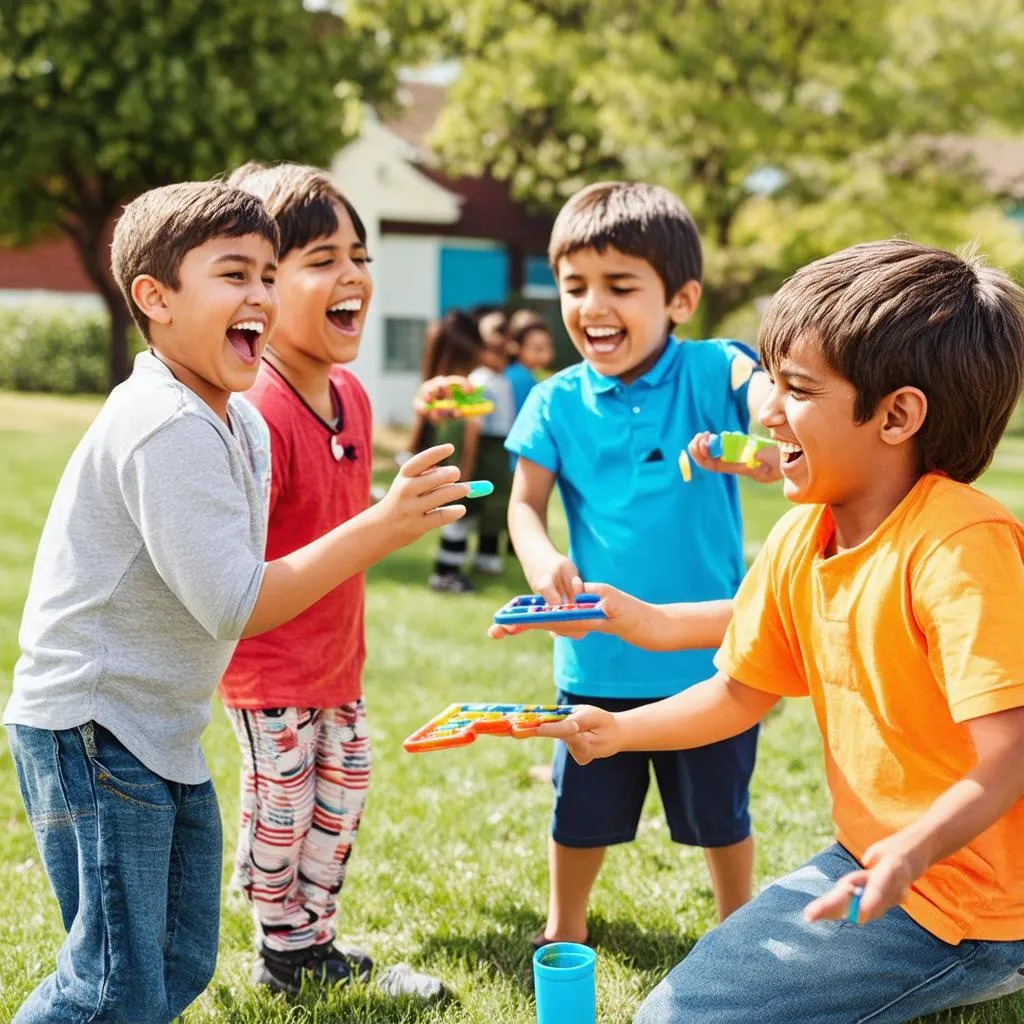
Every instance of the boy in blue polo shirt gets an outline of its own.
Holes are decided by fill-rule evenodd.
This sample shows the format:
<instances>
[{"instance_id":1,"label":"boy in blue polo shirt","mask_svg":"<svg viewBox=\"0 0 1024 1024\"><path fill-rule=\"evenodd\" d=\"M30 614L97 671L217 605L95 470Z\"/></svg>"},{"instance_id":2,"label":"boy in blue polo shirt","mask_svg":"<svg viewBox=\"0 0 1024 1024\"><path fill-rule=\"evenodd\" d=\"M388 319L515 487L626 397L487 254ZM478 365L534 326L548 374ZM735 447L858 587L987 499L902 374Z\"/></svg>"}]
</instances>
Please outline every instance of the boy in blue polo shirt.
<instances>
[{"instance_id":1,"label":"boy in blue polo shirt","mask_svg":"<svg viewBox=\"0 0 1024 1024\"><path fill-rule=\"evenodd\" d=\"M727 341L675 342L671 329L691 318L700 300L702 259L697 227L679 199L661 187L615 182L591 185L571 198L556 219L549 248L566 330L584 360L533 388L505 444L519 458L509 508L509 532L531 588L553 602L566 601L582 589L582 578L606 581L652 602L701 601L733 597L744 574L740 503L735 476L699 472L686 484L676 463L680 452L700 431L744 431L770 390L767 377L741 348ZM634 839L653 764L673 841L704 847L720 921L751 898L753 855L747 792L756 754L756 728L735 738L691 751L621 754L580 767L557 745L553 768L555 804L549 849L550 892L547 922L532 942L587 941L586 906L607 846ZM713 650L649 652L607 635L592 634L581 640L555 639L554 671L559 703L585 703L619 711L672 695L708 677ZM556 483L566 511L570 537L568 558L555 549L547 534L546 509ZM765 482L779 478L777 452L769 451L749 474Z\"/></svg>"}]
</instances>

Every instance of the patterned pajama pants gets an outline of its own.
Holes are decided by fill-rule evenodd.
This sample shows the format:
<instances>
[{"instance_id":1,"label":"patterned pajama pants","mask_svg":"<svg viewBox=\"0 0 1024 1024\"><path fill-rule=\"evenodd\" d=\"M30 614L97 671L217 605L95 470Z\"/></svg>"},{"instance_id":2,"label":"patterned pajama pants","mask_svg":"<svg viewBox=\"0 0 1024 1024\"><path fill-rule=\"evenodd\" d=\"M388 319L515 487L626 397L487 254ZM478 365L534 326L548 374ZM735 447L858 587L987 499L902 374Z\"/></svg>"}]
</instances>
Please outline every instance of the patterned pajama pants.
<instances>
[{"instance_id":1,"label":"patterned pajama pants","mask_svg":"<svg viewBox=\"0 0 1024 1024\"><path fill-rule=\"evenodd\" d=\"M236 857L236 875L253 908L257 943L278 951L291 951L333 941L338 896L364 808L370 769L370 747L363 699L330 709L288 708L261 710L228 709L243 754L240 834Z\"/></svg>"}]
</instances>

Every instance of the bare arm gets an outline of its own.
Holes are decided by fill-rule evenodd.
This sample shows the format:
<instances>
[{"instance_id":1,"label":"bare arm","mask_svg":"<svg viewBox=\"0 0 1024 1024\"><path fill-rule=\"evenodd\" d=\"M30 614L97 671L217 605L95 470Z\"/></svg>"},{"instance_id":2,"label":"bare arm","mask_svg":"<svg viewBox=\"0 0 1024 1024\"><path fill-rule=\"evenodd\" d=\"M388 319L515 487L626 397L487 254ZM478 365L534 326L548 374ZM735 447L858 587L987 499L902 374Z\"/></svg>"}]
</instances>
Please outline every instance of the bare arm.
<instances>
[{"instance_id":1,"label":"bare arm","mask_svg":"<svg viewBox=\"0 0 1024 1024\"><path fill-rule=\"evenodd\" d=\"M555 480L555 474L527 458L520 457L516 465L508 511L509 533L530 586L552 603L567 602L583 588L578 571L573 563L556 549L549 538L547 528L547 508Z\"/></svg>"},{"instance_id":2,"label":"bare arm","mask_svg":"<svg viewBox=\"0 0 1024 1024\"><path fill-rule=\"evenodd\" d=\"M845 916L854 887L864 887L858 920L862 923L882 916L887 910L903 901L911 884L930 867L959 850L1001 818L1024 794L1024 764L1020 752L1024 742L1024 707L976 718L967 724L979 759L974 768L940 795L923 814L911 824L869 848L862 857L865 869L845 875L831 891L809 905L804 912L808 920L831 919Z\"/></svg>"},{"instance_id":3,"label":"bare arm","mask_svg":"<svg viewBox=\"0 0 1024 1024\"><path fill-rule=\"evenodd\" d=\"M245 638L275 628L305 610L345 580L373 564L392 551L413 541L428 530L459 519L465 514L465 506L446 504L466 496L468 489L464 483L457 483L460 474L457 467L436 465L452 453L453 447L448 444L428 449L410 458L403 466L385 497L378 503L307 545L267 564L256 604L242 634Z\"/></svg>"},{"instance_id":4,"label":"bare arm","mask_svg":"<svg viewBox=\"0 0 1024 1024\"><path fill-rule=\"evenodd\" d=\"M664 750L687 749L719 741L739 734L761 721L780 698L776 695L751 688L719 671L715 676L674 696L630 711L615 713L584 705L579 706L569 718L561 722L546 724L530 731L529 735L546 736L564 739L575 761L581 764L626 750Z\"/></svg>"}]
</instances>

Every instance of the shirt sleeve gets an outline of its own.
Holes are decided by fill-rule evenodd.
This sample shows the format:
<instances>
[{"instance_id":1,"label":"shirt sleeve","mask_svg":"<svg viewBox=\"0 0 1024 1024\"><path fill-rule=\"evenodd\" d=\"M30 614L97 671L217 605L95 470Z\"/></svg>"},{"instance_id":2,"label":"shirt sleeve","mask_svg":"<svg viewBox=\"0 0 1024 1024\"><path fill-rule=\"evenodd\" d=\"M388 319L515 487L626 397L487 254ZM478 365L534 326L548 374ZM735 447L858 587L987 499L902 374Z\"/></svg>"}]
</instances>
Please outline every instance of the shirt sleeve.
<instances>
[{"instance_id":1,"label":"shirt sleeve","mask_svg":"<svg viewBox=\"0 0 1024 1024\"><path fill-rule=\"evenodd\" d=\"M251 511L245 492L232 476L230 459L225 444L212 425L195 416L182 416L172 421L135 448L121 469L121 487L127 509L138 529L154 567L169 589L211 636L221 640L238 639L257 601L264 573L263 555L252 544Z\"/></svg>"},{"instance_id":2,"label":"shirt sleeve","mask_svg":"<svg viewBox=\"0 0 1024 1024\"><path fill-rule=\"evenodd\" d=\"M549 398L550 391L543 385L532 389L514 422L505 442L506 449L539 465L557 475L560 464L556 442L551 428Z\"/></svg>"},{"instance_id":3,"label":"shirt sleeve","mask_svg":"<svg viewBox=\"0 0 1024 1024\"><path fill-rule=\"evenodd\" d=\"M722 645L714 660L716 668L749 687L782 696L805 696L809 693L805 675L794 650L795 636L786 628L783 610L783 597L776 582L780 523L766 541L739 588L734 601L733 614Z\"/></svg>"},{"instance_id":4,"label":"shirt sleeve","mask_svg":"<svg viewBox=\"0 0 1024 1024\"><path fill-rule=\"evenodd\" d=\"M973 523L944 540L914 569L911 579L913 613L926 639L930 665L945 692L953 720L960 722L1024 705L1024 629L1021 624L1021 610L1024 606L1024 553L1018 528L1007 522Z\"/></svg>"}]
</instances>

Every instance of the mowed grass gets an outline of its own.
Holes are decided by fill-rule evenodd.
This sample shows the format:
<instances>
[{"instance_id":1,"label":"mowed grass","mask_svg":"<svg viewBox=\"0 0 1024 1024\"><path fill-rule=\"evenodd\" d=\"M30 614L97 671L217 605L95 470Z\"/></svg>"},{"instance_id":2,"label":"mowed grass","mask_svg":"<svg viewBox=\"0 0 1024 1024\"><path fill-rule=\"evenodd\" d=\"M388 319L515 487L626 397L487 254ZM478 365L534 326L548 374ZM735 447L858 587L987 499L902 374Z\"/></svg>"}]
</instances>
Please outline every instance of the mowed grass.
<instances>
[{"instance_id":1,"label":"mowed grass","mask_svg":"<svg viewBox=\"0 0 1024 1024\"><path fill-rule=\"evenodd\" d=\"M501 579L482 581L476 594L458 597L432 595L424 586L434 542L430 538L391 557L371 572L368 601L369 661L365 678L375 757L368 809L342 894L340 924L344 939L364 945L382 966L404 960L447 981L456 998L437 1008L387 999L367 987L328 993L310 990L295 1004L254 992L247 980L253 958L249 915L237 896L225 890L218 971L210 988L182 1019L257 1024L396 1022L531 1024L535 1021L528 936L542 923L546 896L545 846L551 800L548 787L529 782L528 769L550 757L550 745L485 739L466 749L411 757L400 748L402 738L450 701L542 701L551 699L549 640L539 635L495 645L484 636L492 610L525 585L514 565ZM713 902L701 853L670 844L655 794L650 795L637 843L612 849L593 895L591 929L598 946L598 1020L612 1024L629 1021L644 995L714 922ZM0 697L6 699L17 650L17 631L38 535L60 471L98 404L92 401L0 395ZM763 734L751 802L758 838L757 876L761 884L794 867L829 841L831 832L818 737L806 702L790 702L769 720ZM23 997L50 970L64 931L25 816L8 750L0 739L0 950L0 1021L10 1019ZM225 715L217 706L204 743L220 796L225 828L224 879L228 882L237 810L238 751ZM982 485L1024 516L1024 443L1010 440ZM786 505L775 487L744 490L749 547L759 543ZM1024 1000L1009 1000L987 1008L942 1014L930 1020L947 1024L1024 1022Z\"/></svg>"}]
</instances>

